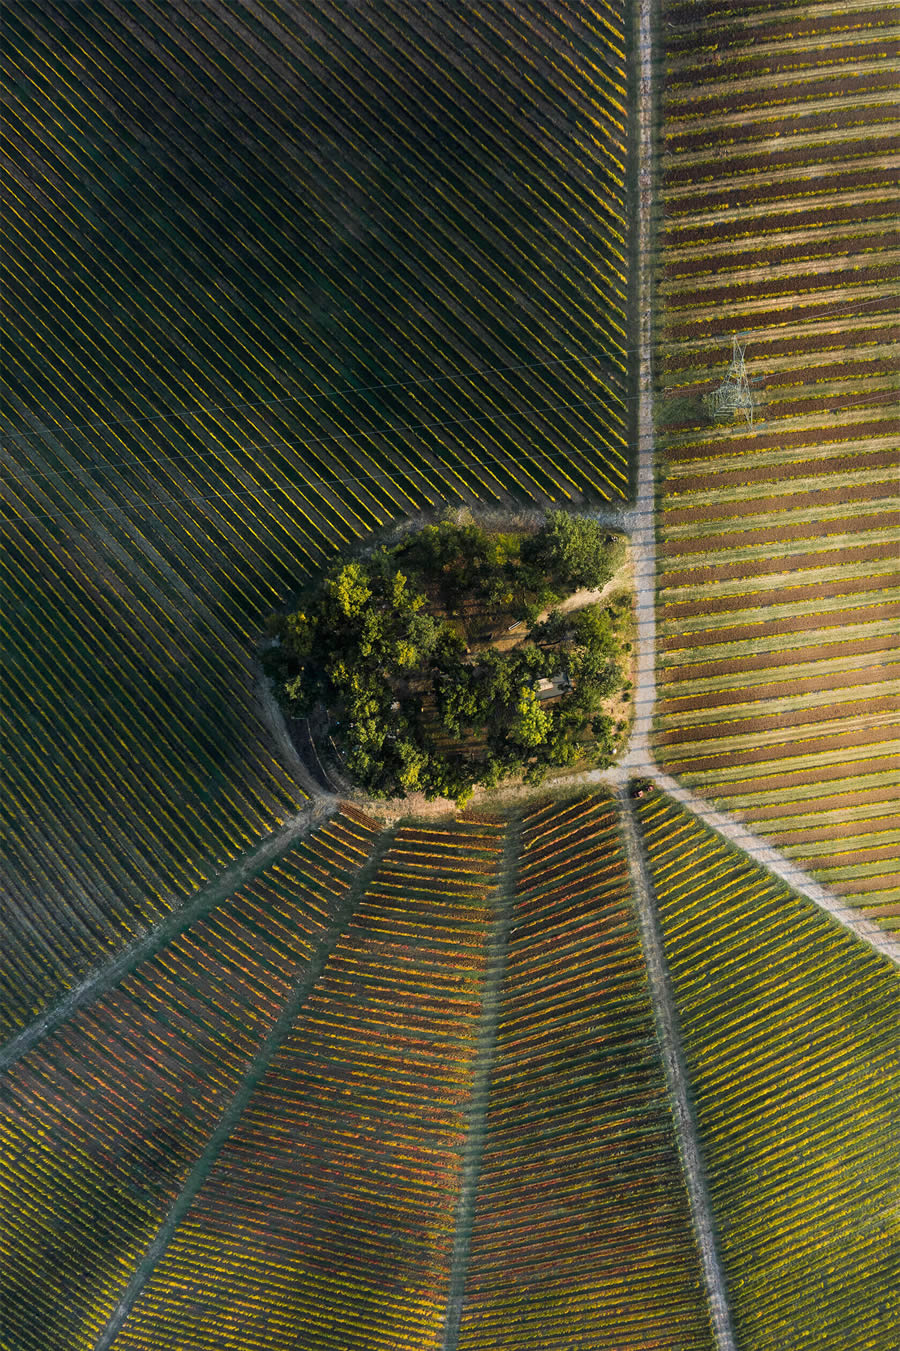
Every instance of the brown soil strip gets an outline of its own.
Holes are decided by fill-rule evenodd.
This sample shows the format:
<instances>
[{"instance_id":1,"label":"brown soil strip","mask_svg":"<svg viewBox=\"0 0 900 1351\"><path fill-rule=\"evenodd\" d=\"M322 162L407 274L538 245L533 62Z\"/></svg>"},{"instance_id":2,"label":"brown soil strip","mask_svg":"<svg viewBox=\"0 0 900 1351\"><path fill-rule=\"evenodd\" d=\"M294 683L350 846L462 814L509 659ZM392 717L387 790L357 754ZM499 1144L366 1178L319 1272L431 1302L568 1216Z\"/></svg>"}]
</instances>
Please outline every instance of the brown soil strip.
<instances>
[{"instance_id":1,"label":"brown soil strip","mask_svg":"<svg viewBox=\"0 0 900 1351\"><path fill-rule=\"evenodd\" d=\"M772 109L767 114L763 109L755 120L749 114L739 128L733 123L714 127L707 126L681 133L674 129L666 135L663 150L665 156L676 156L680 153L708 152L711 158L734 144L738 129L742 145L769 139L778 131L790 136L840 130L850 139L854 128L883 124L890 115L890 104L878 103L868 106L834 107L804 114L801 100L791 108Z\"/></svg>"},{"instance_id":2,"label":"brown soil strip","mask_svg":"<svg viewBox=\"0 0 900 1351\"><path fill-rule=\"evenodd\" d=\"M885 770L885 758L881 756L873 759L839 763L835 765L818 765L813 768L789 772L775 763L769 773L741 780L716 783L704 783L700 791L705 797L726 800L732 796L742 796L759 792L770 792L774 789L782 790L814 784L834 782L846 779L857 779L868 774L883 774ZM689 773L692 766L667 764L665 766L666 772L674 775ZM819 748L825 752L830 748L826 743Z\"/></svg>"},{"instance_id":3,"label":"brown soil strip","mask_svg":"<svg viewBox=\"0 0 900 1351\"><path fill-rule=\"evenodd\" d=\"M817 207L808 204L802 199L797 199L794 205L785 208L779 223L780 229L821 225L843 225L862 222L869 226L875 219L883 218L893 222L896 218L896 200L892 193L880 202L858 202L848 201ZM666 244L682 247L694 243L702 247L725 242L729 240L742 241L748 249L759 236L756 230L747 228L752 222L726 219L718 223L703 225L691 225L688 221L670 222L662 249L664 257Z\"/></svg>"},{"instance_id":4,"label":"brown soil strip","mask_svg":"<svg viewBox=\"0 0 900 1351\"><path fill-rule=\"evenodd\" d=\"M839 332L832 330L773 338L761 333L754 334L748 355L757 366L763 367L766 361L784 357L796 358L809 356L817 352L823 352L839 361L839 352L857 352L871 346L892 344L900 340L900 329L892 317L889 323L867 322L865 327ZM710 371L720 368L731 356L719 340L711 339L707 348L675 348L665 354L665 373L669 378L682 374L689 377L695 370L707 376Z\"/></svg>"},{"instance_id":5,"label":"brown soil strip","mask_svg":"<svg viewBox=\"0 0 900 1351\"><path fill-rule=\"evenodd\" d=\"M825 230L818 238L801 242L785 241L767 248L764 236L757 238L756 246L752 251L742 242L736 245L733 252L706 256L699 250L696 256L663 264L663 279L673 282L692 277L708 278L714 276L727 275L728 271L752 267L774 266L782 263L823 260L827 261L840 256L861 256L864 252L875 253L897 247L900 242L900 235L887 231L882 234L862 234L837 240L829 238Z\"/></svg>"},{"instance_id":6,"label":"brown soil strip","mask_svg":"<svg viewBox=\"0 0 900 1351\"><path fill-rule=\"evenodd\" d=\"M889 787L881 786L847 792L842 789L834 790L814 799L791 800L786 798L775 805L741 808L739 814L741 820L748 824L758 821L766 821L778 818L787 823L792 816L803 815L818 809L826 811L872 805L883 806L896 800ZM781 839L780 833L770 829L767 834L774 839Z\"/></svg>"},{"instance_id":7,"label":"brown soil strip","mask_svg":"<svg viewBox=\"0 0 900 1351\"><path fill-rule=\"evenodd\" d=\"M835 361L830 364L811 365L802 371L794 370L784 370L765 375L766 388L782 388L796 386L807 387L820 382L834 380L843 381L866 376L877 376L883 373L895 374L896 368L896 361L885 355L866 360L852 361Z\"/></svg>"},{"instance_id":8,"label":"brown soil strip","mask_svg":"<svg viewBox=\"0 0 900 1351\"><path fill-rule=\"evenodd\" d=\"M773 573L781 573L788 566L799 574L804 571L833 566L845 562L858 564L871 561L896 558L896 541L887 541L849 546L845 544L838 548L829 548L827 542L811 552L786 557L775 554L738 562L702 566L692 569L684 567L670 571L660 569L660 589L663 593L667 586L675 587L721 581L754 579Z\"/></svg>"},{"instance_id":9,"label":"brown soil strip","mask_svg":"<svg viewBox=\"0 0 900 1351\"><path fill-rule=\"evenodd\" d=\"M700 662L659 670L658 677L667 688L682 681L714 676L737 675L757 671L774 670L783 665L793 665L877 652L893 652L896 648L896 639L892 634L851 642L837 642L746 656L738 658ZM821 680L817 688L823 688Z\"/></svg>"},{"instance_id":10,"label":"brown soil strip","mask_svg":"<svg viewBox=\"0 0 900 1351\"><path fill-rule=\"evenodd\" d=\"M882 892L895 885L893 879L897 879L898 888L900 885L900 874L892 869L869 877L853 879L838 879L831 884L835 890L845 895L864 895L870 892Z\"/></svg>"},{"instance_id":11,"label":"brown soil strip","mask_svg":"<svg viewBox=\"0 0 900 1351\"><path fill-rule=\"evenodd\" d=\"M709 81L723 76L722 66L710 54L710 44L715 43L713 50L718 52L727 47L727 76L736 79L782 71L789 75L792 70L833 62L837 76L840 62L864 60L883 50L881 41L876 46L871 39L885 23L886 10L874 8L869 15L854 12L849 21L854 28L870 34L868 41L846 31L849 19L833 15L802 17L802 9L798 9L787 30L784 23L741 25L742 15L731 12L733 27L726 32L707 28L694 4L692 16L684 20L693 31L685 34L666 33L666 55L695 58L692 66L678 68L678 83ZM797 51L794 44L800 40L833 35L833 44ZM758 53L757 48L764 43L780 43L784 49ZM676 22L668 6L665 15L669 22Z\"/></svg>"},{"instance_id":12,"label":"brown soil strip","mask_svg":"<svg viewBox=\"0 0 900 1351\"><path fill-rule=\"evenodd\" d=\"M736 288L732 308L714 316L703 318L684 318L681 311L665 316L665 329L661 340L672 343L684 340L715 336L729 339L738 326L752 334L770 324L784 321L786 308L773 305L770 315L741 310L741 302L748 299L746 288ZM822 319L838 322L834 299L828 298L817 301L814 291L801 292L797 285L789 318L792 323ZM880 314L894 318L897 303L892 295L876 293L873 287L872 295L865 298L850 298L840 306L844 319L866 316L876 322ZM697 308L702 308L712 302L706 294ZM861 277L854 281L851 276L849 285L861 285ZM798 351L796 339L789 350ZM854 311L859 308L859 316Z\"/></svg>"},{"instance_id":13,"label":"brown soil strip","mask_svg":"<svg viewBox=\"0 0 900 1351\"><path fill-rule=\"evenodd\" d=\"M866 444L876 439L884 440L894 434L894 418L876 420L852 421L835 427L827 439L823 437L821 428L799 428L793 431L786 429L779 435L740 435L721 433L716 439L688 441L665 449L664 465L667 477L667 486L679 473L678 466L683 462L692 463L694 473L699 462L703 465L702 473L708 486L711 474L718 474L717 463L720 457L734 459L742 455L749 471L754 465L753 456L757 453L794 451L806 457L801 463L815 464L817 457L816 444L810 444L811 438L818 439L823 448L839 449L844 445L855 458L866 453ZM780 473L781 467L761 466ZM824 472L831 459L822 459ZM728 469L724 473L736 473L740 471ZM895 453L892 445L888 453Z\"/></svg>"},{"instance_id":14,"label":"brown soil strip","mask_svg":"<svg viewBox=\"0 0 900 1351\"><path fill-rule=\"evenodd\" d=\"M681 163L676 159L667 165L664 172L664 186L674 188L697 183L722 183L724 174L766 173L775 170L791 168L802 169L813 165L820 166L822 161L822 147L818 145L791 146L789 142L782 149L763 152L736 150L730 155L721 157L722 173L713 175L706 166L693 163ZM853 158L894 152L897 138L891 133L870 135L840 148L840 168L846 169ZM869 216L864 213L852 218L869 221ZM698 177L698 173L706 174L706 178ZM714 242L712 233L707 242Z\"/></svg>"},{"instance_id":15,"label":"brown soil strip","mask_svg":"<svg viewBox=\"0 0 900 1351\"><path fill-rule=\"evenodd\" d=\"M890 278L893 270L885 263L870 259L866 265L857 267L848 265L845 255L835 254L834 266L821 265L817 267L811 264L808 270L781 277L767 277L763 269L755 281L740 280L718 286L702 285L692 292L688 290L680 291L668 302L670 312L703 309L721 301L735 304L795 296L798 304L815 300L815 292L825 286L836 288L841 286L858 287L876 283Z\"/></svg>"},{"instance_id":16,"label":"brown soil strip","mask_svg":"<svg viewBox=\"0 0 900 1351\"><path fill-rule=\"evenodd\" d=\"M666 491L670 494L684 494L695 491L721 490L728 487L770 482L774 485L789 485L791 480L819 476L826 487L830 475L851 472L873 471L900 467L900 456L895 449L834 456L824 460L816 460L814 450L809 459L776 465L755 465L751 462L735 470L717 469L700 473L694 471L681 474L671 471L666 476Z\"/></svg>"},{"instance_id":17,"label":"brown soil strip","mask_svg":"<svg viewBox=\"0 0 900 1351\"><path fill-rule=\"evenodd\" d=\"M869 833L870 825L886 824L890 819L886 814L883 818L876 817L856 819L851 821L844 821L834 824L793 831L779 831L776 837L780 846L791 846L823 842L832 840L839 841L852 837L858 838Z\"/></svg>"},{"instance_id":18,"label":"brown soil strip","mask_svg":"<svg viewBox=\"0 0 900 1351\"><path fill-rule=\"evenodd\" d=\"M897 407L897 393L885 387L879 391L857 391L848 390L818 395L808 390L801 396L775 398L771 396L765 398L766 418L780 420L795 417L805 418L818 416L824 427L828 425L823 415L829 413L838 414L865 407L882 406L892 411Z\"/></svg>"},{"instance_id":19,"label":"brown soil strip","mask_svg":"<svg viewBox=\"0 0 900 1351\"><path fill-rule=\"evenodd\" d=\"M868 531L895 529L900 519L900 509L895 508L854 518L850 513L845 517L824 521L801 522L791 525L789 517L775 526L744 531L736 529L729 532L727 546L715 537L688 538L665 542L662 552L666 558L703 554L717 547L745 547L794 541L822 539L841 534L858 533L863 534Z\"/></svg>"},{"instance_id":20,"label":"brown soil strip","mask_svg":"<svg viewBox=\"0 0 900 1351\"><path fill-rule=\"evenodd\" d=\"M879 664L870 666L863 665L850 671L839 671L792 679L787 690L784 681L762 683L749 687L712 691L696 695L677 696L677 681L667 685L665 694L660 697L658 713L664 726L666 714L725 707L753 702L763 705L767 699L783 698L787 695L817 693L826 689L837 690L896 681L900 668L895 664Z\"/></svg>"},{"instance_id":21,"label":"brown soil strip","mask_svg":"<svg viewBox=\"0 0 900 1351\"><path fill-rule=\"evenodd\" d=\"M678 92L669 85L665 105L665 118L672 124L681 119L745 111L752 122L753 113L768 119L772 102L785 94L769 81L734 92L730 91L739 78L729 69L729 78L716 88L698 95L693 92L698 86L683 86ZM790 107L800 110L807 101L894 89L898 86L892 70L883 66L851 74L843 74L826 68L818 78L806 79L791 86L795 98Z\"/></svg>"},{"instance_id":22,"label":"brown soil strip","mask_svg":"<svg viewBox=\"0 0 900 1351\"><path fill-rule=\"evenodd\" d=\"M898 863L898 846L896 842L879 846L862 847L855 841L848 839L846 850L830 854L811 854L804 861L807 868L812 867L817 871L821 870L873 863L884 862L893 865L886 870L888 875L896 872L900 877L900 863Z\"/></svg>"},{"instance_id":23,"label":"brown soil strip","mask_svg":"<svg viewBox=\"0 0 900 1351\"><path fill-rule=\"evenodd\" d=\"M673 508L663 511L662 530L675 525L722 520L722 535L731 535L729 520L739 520L747 516L799 510L883 499L889 502L897 500L897 481L895 476L871 483L860 483L829 489L826 482L819 490L798 492L790 495L780 492L769 497L756 498ZM709 486L718 486L717 480L711 481Z\"/></svg>"},{"instance_id":24,"label":"brown soil strip","mask_svg":"<svg viewBox=\"0 0 900 1351\"><path fill-rule=\"evenodd\" d=\"M681 726L657 735L655 744L664 746L697 745L703 741L714 742L720 737L732 737L796 726L809 726L855 715L866 716L883 712L887 713L896 712L899 706L895 693L876 697L868 697L861 701L852 698L845 703L819 705L790 712L748 716L726 722L698 723L691 726ZM707 708L714 706L708 701Z\"/></svg>"},{"instance_id":25,"label":"brown soil strip","mask_svg":"<svg viewBox=\"0 0 900 1351\"><path fill-rule=\"evenodd\" d=\"M717 596L700 600L668 603L663 599L658 605L657 617L667 620L694 618L703 615L725 614L766 607L773 605L845 596L874 591L887 592L900 585L900 570L894 572L797 586L785 584L776 589L764 591L750 591L739 595Z\"/></svg>"},{"instance_id":26,"label":"brown soil strip","mask_svg":"<svg viewBox=\"0 0 900 1351\"><path fill-rule=\"evenodd\" d=\"M900 916L900 903L886 903L888 904L862 908L861 912L862 916L868 919L884 920L885 919Z\"/></svg>"},{"instance_id":27,"label":"brown soil strip","mask_svg":"<svg viewBox=\"0 0 900 1351\"><path fill-rule=\"evenodd\" d=\"M813 755L820 752L879 745L896 736L897 728L880 726L856 729L843 733L808 738L779 745L766 745L690 757L680 760L669 754L664 755L665 764L669 773L701 772L745 766L775 764L782 760ZM819 768L809 772L818 774Z\"/></svg>"},{"instance_id":28,"label":"brown soil strip","mask_svg":"<svg viewBox=\"0 0 900 1351\"><path fill-rule=\"evenodd\" d=\"M889 598L879 603L870 603L823 613L811 612L776 619L745 622L739 625L666 636L661 645L664 651L679 651L711 647L726 643L777 636L785 636L824 629L844 629L851 625L894 619L900 621L897 598Z\"/></svg>"}]
</instances>

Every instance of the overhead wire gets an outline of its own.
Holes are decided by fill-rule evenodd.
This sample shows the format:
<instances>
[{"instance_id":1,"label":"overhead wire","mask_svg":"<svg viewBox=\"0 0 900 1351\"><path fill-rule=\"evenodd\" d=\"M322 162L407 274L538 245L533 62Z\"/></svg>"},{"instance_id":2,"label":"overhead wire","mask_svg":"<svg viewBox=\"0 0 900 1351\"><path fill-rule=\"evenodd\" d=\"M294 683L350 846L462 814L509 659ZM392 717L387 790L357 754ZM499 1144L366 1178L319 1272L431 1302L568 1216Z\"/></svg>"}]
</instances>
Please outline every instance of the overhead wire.
<instances>
[{"instance_id":1,"label":"overhead wire","mask_svg":"<svg viewBox=\"0 0 900 1351\"><path fill-rule=\"evenodd\" d=\"M124 504L114 509L97 507L70 512L60 508L52 512L11 514L2 518L6 524L42 520L75 519L84 515L111 515L138 510L152 502L164 504L193 503L240 496L240 490L226 493L218 492L208 495L193 494L180 497L161 497L155 494L142 503ZM496 414L491 417L457 419L439 424L409 424L392 429L396 431L426 428L432 430L461 423L488 422L500 417L529 416L572 408L589 407L605 403L606 399L596 399L521 411L507 414ZM486 457L471 465L460 464L457 468L436 456L434 461L458 477L462 477L466 470L475 471L495 465L521 466L521 457ZM308 481L308 486L350 486L363 484L366 478L376 483L379 471L375 468L371 471L363 471L349 478L338 476L312 476ZM408 477L423 474L414 465L391 467ZM262 491L286 493L287 489L277 483L269 487L260 486ZM30 477L59 477L55 471L35 471ZM391 474L385 471L384 477L392 480ZM153 465L144 465L149 469Z\"/></svg>"}]
</instances>

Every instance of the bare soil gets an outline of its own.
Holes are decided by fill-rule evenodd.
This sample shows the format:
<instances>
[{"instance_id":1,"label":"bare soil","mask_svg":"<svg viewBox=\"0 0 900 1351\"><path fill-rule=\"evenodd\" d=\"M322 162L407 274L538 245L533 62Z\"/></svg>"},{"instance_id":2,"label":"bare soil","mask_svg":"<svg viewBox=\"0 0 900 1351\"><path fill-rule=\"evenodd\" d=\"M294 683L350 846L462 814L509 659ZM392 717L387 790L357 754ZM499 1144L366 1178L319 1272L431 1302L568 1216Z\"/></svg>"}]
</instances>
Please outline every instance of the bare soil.
<instances>
[{"instance_id":1,"label":"bare soil","mask_svg":"<svg viewBox=\"0 0 900 1351\"><path fill-rule=\"evenodd\" d=\"M886 323L878 322L876 318L872 325L836 333L834 329L781 336L773 341L761 332L755 333L748 354L749 363L762 372L768 362L776 362L780 358L796 358L800 356L813 362L814 354L822 352L827 360L840 361L840 354L849 351L864 351L866 347L889 346L900 340L900 327L892 320ZM675 348L665 354L665 369L667 376L672 377L681 373L689 377L696 371L711 372L722 368L730 356L728 346L719 339L710 339L707 346L692 348ZM848 302L848 318L852 318L851 307Z\"/></svg>"},{"instance_id":2,"label":"bare soil","mask_svg":"<svg viewBox=\"0 0 900 1351\"><path fill-rule=\"evenodd\" d=\"M774 492L770 497L736 498L719 502L668 508L663 511L662 529L675 525L722 520L722 531L731 537L733 533L732 521L751 515L783 513L810 508L834 506L856 502L884 499L897 501L897 483L895 474L880 481L855 484L828 489L827 477L823 476L822 488L810 491L796 492L788 497L783 491Z\"/></svg>"},{"instance_id":3,"label":"bare soil","mask_svg":"<svg viewBox=\"0 0 900 1351\"><path fill-rule=\"evenodd\" d=\"M667 771L671 774L733 768L740 766L776 764L781 760L844 748L881 744L897 733L896 725L854 728L844 733L832 733L781 743L769 744L743 749L730 749L723 752L694 755L680 760L669 753L664 756ZM818 774L818 767L811 774Z\"/></svg>"},{"instance_id":4,"label":"bare soil","mask_svg":"<svg viewBox=\"0 0 900 1351\"><path fill-rule=\"evenodd\" d=\"M692 569L685 567L661 573L665 585L671 587L701 584L705 582L752 579L785 571L786 565L800 576L804 571L846 563L861 563L896 558L896 541L889 541L830 548L827 542L817 550L785 557L775 552L766 557L731 563L723 563L716 566L705 565Z\"/></svg>"},{"instance_id":5,"label":"bare soil","mask_svg":"<svg viewBox=\"0 0 900 1351\"><path fill-rule=\"evenodd\" d=\"M763 298L749 293L746 287L732 288L733 295L722 297L733 302L728 308L723 308L712 315L692 315L683 313L689 309L689 303L680 304L677 312L671 312L666 316L664 340L673 343L718 335L721 341L730 340L730 335L737 330L756 331L777 322L784 322L785 307L773 304L771 314L741 308L742 303ZM790 319L792 323L834 319L836 306L834 298L818 298L814 289L801 290L795 286L782 297L791 299ZM854 300L849 298L841 304L847 318L867 316L876 321L880 314L894 319L897 303L892 295L874 295ZM836 276L832 290L842 284L846 286L862 286L863 278L841 277ZM712 298L705 295L694 299L694 307L703 310L712 302ZM878 276L868 280L881 280ZM796 343L790 350L796 350Z\"/></svg>"},{"instance_id":6,"label":"bare soil","mask_svg":"<svg viewBox=\"0 0 900 1351\"><path fill-rule=\"evenodd\" d=\"M659 716L664 720L667 712L679 712L726 707L753 701L762 704L769 698L784 698L786 693L784 680L691 695L678 696L677 681L673 681L660 691ZM857 686L896 682L899 668L894 664L865 665L846 671L833 671L827 676L828 688L836 691ZM818 674L807 677L793 677L787 692L791 695L820 692L823 687L823 676Z\"/></svg>"},{"instance_id":7,"label":"bare soil","mask_svg":"<svg viewBox=\"0 0 900 1351\"><path fill-rule=\"evenodd\" d=\"M799 585L789 582L770 590L753 590L737 595L714 597L699 601L669 602L662 601L659 607L659 615L666 620L684 619L743 611L750 609L763 609L773 605L846 596L874 591L889 592L900 587L900 569L896 572Z\"/></svg>"},{"instance_id":8,"label":"bare soil","mask_svg":"<svg viewBox=\"0 0 900 1351\"><path fill-rule=\"evenodd\" d=\"M859 789L849 792L842 788L837 789L814 799L785 799L776 805L742 808L739 813L740 819L747 823L770 820L777 814L789 830L790 817L803 815L817 809L825 811L872 805L882 806L889 801L889 791L882 785L868 789ZM782 839L782 835L774 830L769 832L776 841Z\"/></svg>"},{"instance_id":9,"label":"bare soil","mask_svg":"<svg viewBox=\"0 0 900 1351\"><path fill-rule=\"evenodd\" d=\"M850 700L814 706L788 712L748 716L725 722L718 721L674 728L657 736L654 744L670 747L695 746L705 741L714 743L722 737L740 736L783 728L829 722L857 715L862 718L873 714L897 712L899 704L895 693L876 697L867 696L859 701ZM714 700L708 699L706 707L710 706Z\"/></svg>"},{"instance_id":10,"label":"bare soil","mask_svg":"<svg viewBox=\"0 0 900 1351\"><path fill-rule=\"evenodd\" d=\"M787 791L792 788L815 784L822 784L884 773L885 761L883 755L869 760L857 760L831 765L818 765L813 768L789 772L774 762L766 774L711 786L705 786L703 791L709 797L718 798L767 792L777 789ZM818 748L824 752L829 749L830 743L826 738ZM667 772L685 772L684 768L674 771L667 762L665 766Z\"/></svg>"},{"instance_id":11,"label":"bare soil","mask_svg":"<svg viewBox=\"0 0 900 1351\"><path fill-rule=\"evenodd\" d=\"M896 216L896 204L893 195L886 194L881 202L855 201L838 202L817 206L806 199L798 199L794 204L786 204L778 214L777 228L781 230L822 225L831 227L861 222L867 225L879 219L895 222ZM755 238L758 233L746 219L730 219L726 217L720 222L692 226L687 222L673 222L670 227L667 242L680 247L695 243L706 247L732 240L737 244L742 242L746 251L748 232ZM768 162L769 156L762 156L763 166ZM688 175L688 166L684 166L683 175ZM872 149L879 148L876 141Z\"/></svg>"},{"instance_id":12,"label":"bare soil","mask_svg":"<svg viewBox=\"0 0 900 1351\"><path fill-rule=\"evenodd\" d=\"M803 103L799 99L790 109L788 135L795 136L840 130L848 141L854 128L861 129L891 121L890 105L882 103L846 107L836 102L834 107L806 113L802 112ZM682 153L707 152L712 156L722 151L726 153L735 140L736 127L734 122L712 127L707 123L701 128L669 133L666 137L665 153L672 155ZM739 130L742 144L767 140L783 129L788 122L784 107L774 107L769 111L761 109L755 119L749 111ZM763 182L761 200L767 196Z\"/></svg>"},{"instance_id":13,"label":"bare soil","mask_svg":"<svg viewBox=\"0 0 900 1351\"><path fill-rule=\"evenodd\" d=\"M877 652L895 652L897 640L891 634L878 637L850 642L844 641L759 654L730 659L711 660L669 668L663 667L658 675L666 689L680 682L708 676L733 675L765 670L776 670L781 666L826 661L830 659ZM817 688L823 687L821 676Z\"/></svg>"},{"instance_id":14,"label":"bare soil","mask_svg":"<svg viewBox=\"0 0 900 1351\"><path fill-rule=\"evenodd\" d=\"M900 507L854 519L848 512L848 518L838 518L817 522L800 522L792 525L789 517L776 526L746 530L733 530L729 532L728 547L748 547L765 544L777 544L786 541L824 539L839 534L891 529L895 529L900 521ZM706 553L714 544L715 536L667 541L664 550L666 557L680 557Z\"/></svg>"},{"instance_id":15,"label":"bare soil","mask_svg":"<svg viewBox=\"0 0 900 1351\"><path fill-rule=\"evenodd\" d=\"M790 491L791 480L818 477L826 487L830 475L851 472L876 471L880 469L896 469L900 463L900 456L895 448L868 452L861 448L859 452L817 460L812 450L810 458L777 465L754 465L751 460L739 469L728 470L711 467L703 473L693 471L682 474L670 469L666 477L666 491L671 494L685 494L695 491L723 490L727 488L768 482ZM780 496L781 503L793 502L792 498L785 499L783 490Z\"/></svg>"},{"instance_id":16,"label":"bare soil","mask_svg":"<svg viewBox=\"0 0 900 1351\"><path fill-rule=\"evenodd\" d=\"M820 238L767 245L765 232L759 236L758 245L753 254L753 266L762 268L787 263L823 261L828 265L842 257L875 252L900 245L900 234L885 230L880 232L864 233L838 239L830 238L827 231L822 231ZM713 274L726 276L729 269L741 270L747 267L746 241L738 241L732 252L678 259L664 265L663 275L667 281L674 282L695 277L706 279Z\"/></svg>"},{"instance_id":17,"label":"bare soil","mask_svg":"<svg viewBox=\"0 0 900 1351\"><path fill-rule=\"evenodd\" d=\"M735 626L703 630L680 635L668 635L661 644L663 651L670 651L709 647L715 645L752 639L807 632L828 628L839 629L847 625L897 618L898 608L895 600L887 600L880 604L871 604L834 611L805 613L777 619L743 623Z\"/></svg>"}]
</instances>

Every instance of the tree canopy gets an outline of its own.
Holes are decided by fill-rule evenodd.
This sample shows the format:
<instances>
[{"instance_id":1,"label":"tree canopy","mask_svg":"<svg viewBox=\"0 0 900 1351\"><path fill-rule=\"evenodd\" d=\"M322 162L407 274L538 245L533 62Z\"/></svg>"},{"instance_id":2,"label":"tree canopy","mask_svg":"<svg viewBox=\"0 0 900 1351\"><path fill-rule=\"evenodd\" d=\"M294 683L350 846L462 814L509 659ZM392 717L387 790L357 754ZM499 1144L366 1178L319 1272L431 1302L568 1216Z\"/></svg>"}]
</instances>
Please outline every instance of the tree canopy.
<instances>
[{"instance_id":1,"label":"tree canopy","mask_svg":"<svg viewBox=\"0 0 900 1351\"><path fill-rule=\"evenodd\" d=\"M363 559L338 562L293 612L273 617L272 642L264 660L287 709L296 718L311 718L345 769L371 796L402 796L416 791L464 802L477 784L492 786L514 773L536 783L552 767L609 765L616 752L617 730L603 703L623 685L624 634L630 612L630 599L621 595L606 606L588 605L567 615L551 608L578 588L604 586L624 558L624 541L589 519L554 511L535 534L490 533L474 525L446 521L421 529Z\"/></svg>"}]
</instances>

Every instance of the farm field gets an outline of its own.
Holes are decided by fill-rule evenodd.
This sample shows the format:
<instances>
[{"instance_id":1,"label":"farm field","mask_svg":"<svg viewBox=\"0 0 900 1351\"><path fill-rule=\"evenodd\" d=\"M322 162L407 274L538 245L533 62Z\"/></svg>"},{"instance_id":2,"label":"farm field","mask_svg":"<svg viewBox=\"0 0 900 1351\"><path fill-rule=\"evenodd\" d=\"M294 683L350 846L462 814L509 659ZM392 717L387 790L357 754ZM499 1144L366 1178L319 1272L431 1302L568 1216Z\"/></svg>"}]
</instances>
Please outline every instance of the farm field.
<instances>
[{"instance_id":1,"label":"farm field","mask_svg":"<svg viewBox=\"0 0 900 1351\"><path fill-rule=\"evenodd\" d=\"M0 1247L4 1292L0 1307L0 1345L28 1351L70 1351L94 1347L131 1274L204 1149L220 1117L275 1024L292 987L299 980L374 845L378 827L354 812L340 813L246 887L197 922L15 1064L5 1078L0 1123L2 1165Z\"/></svg>"},{"instance_id":2,"label":"farm field","mask_svg":"<svg viewBox=\"0 0 900 1351\"><path fill-rule=\"evenodd\" d=\"M3 9L4 380L0 389L5 817L0 899L0 1351L886 1351L900 1343L900 935L896 111L900 26L870 0L11 0ZM628 751L610 770L541 788L515 782L477 797L477 811L422 795L375 804L320 759L311 728L281 714L261 671L263 634L337 554L389 540L399 527L450 516L507 531L529 531L556 505L598 513L600 531L630 534L628 680L615 694ZM399 642L383 609L360 620L358 575L342 581L341 614L384 651L412 646L389 698L359 715L395 740L427 623ZM711 423L704 405L743 334L756 406L753 425ZM793 861L893 934L844 926L777 877ZM522 714L509 736L526 750L540 725L537 676L500 702ZM659 788L690 786L718 834ZM344 708L334 714L343 751L361 748ZM307 732L321 784L288 728ZM505 617L497 647L519 641Z\"/></svg>"},{"instance_id":3,"label":"farm field","mask_svg":"<svg viewBox=\"0 0 900 1351\"><path fill-rule=\"evenodd\" d=\"M876 1351L896 1344L900 1332L900 1301L896 1277L900 1255L897 1180L900 1169L900 974L895 967L659 792L636 803L653 882L699 1128L739 1349L811 1346L836 1351Z\"/></svg>"},{"instance_id":4,"label":"farm field","mask_svg":"<svg viewBox=\"0 0 900 1351\"><path fill-rule=\"evenodd\" d=\"M486 1139L477 1193L459 1351L566 1351L570 1347L712 1348L711 1334L665 1088L615 809L610 799L593 794L565 804L549 803L525 816L486 1119Z\"/></svg>"},{"instance_id":5,"label":"farm field","mask_svg":"<svg viewBox=\"0 0 900 1351\"><path fill-rule=\"evenodd\" d=\"M305 796L262 716L250 654L268 610L338 549L408 515L453 503L533 507L555 502L619 501L627 491L624 5L467 7L440 0L348 8L342 3L89 4L29 0L4 6L6 200L3 485L8 934L0 976L14 1025L22 1024L298 809Z\"/></svg>"},{"instance_id":6,"label":"farm field","mask_svg":"<svg viewBox=\"0 0 900 1351\"><path fill-rule=\"evenodd\" d=\"M656 755L667 770L774 842L822 882L891 928L900 926L900 851L897 834L900 734L897 633L900 614L896 301L899 251L895 162L900 29L887 8L860 3L701 7L666 1L662 7L665 56L661 142L661 232L657 276L657 346L660 435L658 553L659 692ZM759 380L754 424L710 425L699 398L724 378L736 333L745 333L748 373Z\"/></svg>"},{"instance_id":7,"label":"farm field","mask_svg":"<svg viewBox=\"0 0 900 1351\"><path fill-rule=\"evenodd\" d=\"M486 942L503 837L502 825L469 817L441 827L401 827L335 948L325 971L263 1079L205 1186L115 1341L116 1351L157 1351L189 1345L197 1351L248 1351L303 1342L326 1351L420 1351L441 1346L461 1147L473 1066Z\"/></svg>"}]
</instances>

